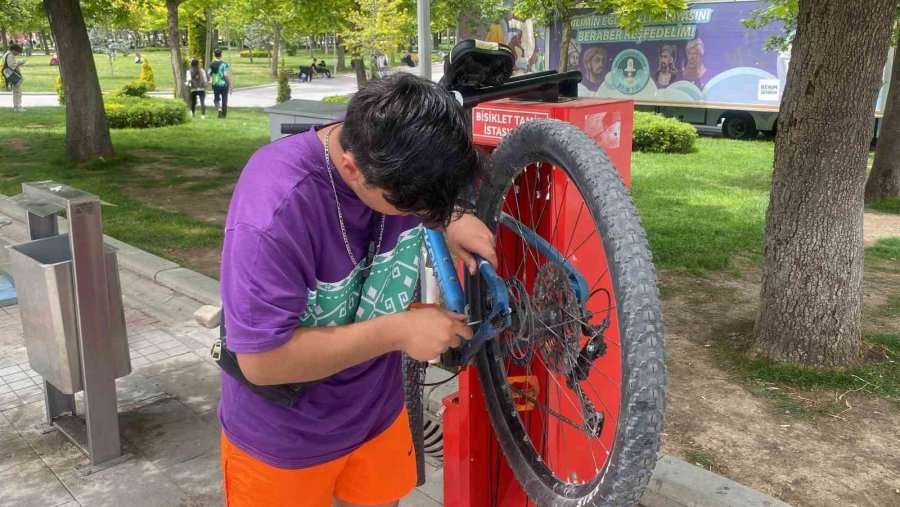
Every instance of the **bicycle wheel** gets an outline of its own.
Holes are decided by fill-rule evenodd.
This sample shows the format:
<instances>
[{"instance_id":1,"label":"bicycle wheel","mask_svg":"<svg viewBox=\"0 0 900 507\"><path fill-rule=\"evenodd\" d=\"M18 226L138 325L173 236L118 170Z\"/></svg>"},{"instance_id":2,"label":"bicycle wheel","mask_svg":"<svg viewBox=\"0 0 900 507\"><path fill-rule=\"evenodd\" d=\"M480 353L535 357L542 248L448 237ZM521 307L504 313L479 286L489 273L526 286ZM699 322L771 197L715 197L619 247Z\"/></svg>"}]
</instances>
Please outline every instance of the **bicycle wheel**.
<instances>
[{"instance_id":1,"label":"bicycle wheel","mask_svg":"<svg viewBox=\"0 0 900 507\"><path fill-rule=\"evenodd\" d=\"M665 377L663 338L658 291L645 234L623 182L603 150L579 128L556 120L532 120L513 130L492 154L490 180L481 186L477 200L477 215L497 232L499 273L507 281L514 325L484 347L476 361L489 415L501 448L518 482L538 506L636 505L649 480L657 458L663 421ZM552 244L565 259L543 254L517 230L516 223L500 217L505 212ZM474 320L480 319L490 305L489 293L483 285L479 291L469 291ZM573 265L590 287L581 298L570 270Z\"/></svg>"}]
</instances>

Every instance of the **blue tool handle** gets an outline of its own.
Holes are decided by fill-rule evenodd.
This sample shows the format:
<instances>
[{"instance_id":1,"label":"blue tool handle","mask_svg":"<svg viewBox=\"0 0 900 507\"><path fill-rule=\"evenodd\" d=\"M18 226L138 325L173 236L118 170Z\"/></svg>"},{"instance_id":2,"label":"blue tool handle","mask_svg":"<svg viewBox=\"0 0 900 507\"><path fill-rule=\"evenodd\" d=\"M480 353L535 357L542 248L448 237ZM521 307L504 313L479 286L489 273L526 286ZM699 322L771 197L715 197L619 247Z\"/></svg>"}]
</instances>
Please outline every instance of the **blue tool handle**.
<instances>
[{"instance_id":1,"label":"blue tool handle","mask_svg":"<svg viewBox=\"0 0 900 507\"><path fill-rule=\"evenodd\" d=\"M449 310L462 314L466 314L466 298L459 280L456 269L445 240L441 233L430 229L426 229L425 243L434 268L435 273L444 302L444 306Z\"/></svg>"}]
</instances>

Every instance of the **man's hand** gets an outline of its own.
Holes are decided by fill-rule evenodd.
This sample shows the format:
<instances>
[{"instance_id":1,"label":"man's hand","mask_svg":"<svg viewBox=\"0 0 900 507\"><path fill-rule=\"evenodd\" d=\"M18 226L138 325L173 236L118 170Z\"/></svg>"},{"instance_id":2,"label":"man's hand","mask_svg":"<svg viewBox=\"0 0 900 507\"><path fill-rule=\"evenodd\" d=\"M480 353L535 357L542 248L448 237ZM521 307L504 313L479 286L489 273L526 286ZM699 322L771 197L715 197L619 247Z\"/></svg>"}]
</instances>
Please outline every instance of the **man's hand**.
<instances>
[{"instance_id":1,"label":"man's hand","mask_svg":"<svg viewBox=\"0 0 900 507\"><path fill-rule=\"evenodd\" d=\"M397 330L400 334L400 349L411 357L419 361L429 361L439 356L450 348L460 346L460 337L467 340L472 338L473 334L471 329L466 323L466 316L436 308L425 308L412 310L394 315L399 324Z\"/></svg>"},{"instance_id":2,"label":"man's hand","mask_svg":"<svg viewBox=\"0 0 900 507\"><path fill-rule=\"evenodd\" d=\"M495 237L483 222L471 214L464 214L458 219L452 220L446 229L446 240L451 253L463 260L472 276L477 272L477 265L473 253L485 258L496 270L498 264L495 246Z\"/></svg>"}]
</instances>

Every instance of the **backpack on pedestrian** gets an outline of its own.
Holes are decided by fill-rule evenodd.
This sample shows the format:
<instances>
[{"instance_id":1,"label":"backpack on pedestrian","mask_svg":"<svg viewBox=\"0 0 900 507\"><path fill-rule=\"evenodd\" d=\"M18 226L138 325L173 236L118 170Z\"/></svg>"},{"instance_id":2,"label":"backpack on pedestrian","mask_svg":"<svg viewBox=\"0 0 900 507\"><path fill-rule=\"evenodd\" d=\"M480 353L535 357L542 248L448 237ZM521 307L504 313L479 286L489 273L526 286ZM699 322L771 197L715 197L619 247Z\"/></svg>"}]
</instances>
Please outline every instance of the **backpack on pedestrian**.
<instances>
[{"instance_id":1,"label":"backpack on pedestrian","mask_svg":"<svg viewBox=\"0 0 900 507\"><path fill-rule=\"evenodd\" d=\"M227 64L220 61L214 61L210 66L210 79L211 85L215 88L220 88L227 87L227 81L225 77L225 72L227 69Z\"/></svg>"}]
</instances>

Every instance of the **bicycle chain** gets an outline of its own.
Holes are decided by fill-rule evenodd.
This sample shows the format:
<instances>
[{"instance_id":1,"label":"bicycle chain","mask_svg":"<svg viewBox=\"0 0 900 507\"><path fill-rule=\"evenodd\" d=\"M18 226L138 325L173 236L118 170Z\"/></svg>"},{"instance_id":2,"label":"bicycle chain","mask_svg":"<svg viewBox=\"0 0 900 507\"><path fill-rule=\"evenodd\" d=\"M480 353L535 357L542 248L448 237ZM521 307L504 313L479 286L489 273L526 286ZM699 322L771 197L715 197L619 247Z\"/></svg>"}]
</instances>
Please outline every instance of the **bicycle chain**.
<instances>
[{"instance_id":1,"label":"bicycle chain","mask_svg":"<svg viewBox=\"0 0 900 507\"><path fill-rule=\"evenodd\" d=\"M551 415L555 416L563 422L583 432L590 437L592 432L587 428L585 424L580 424L558 412L521 390L510 385L509 386L512 391L526 400L537 405L547 411ZM589 400L582 398L582 403L587 402L593 410L593 406Z\"/></svg>"}]
</instances>

